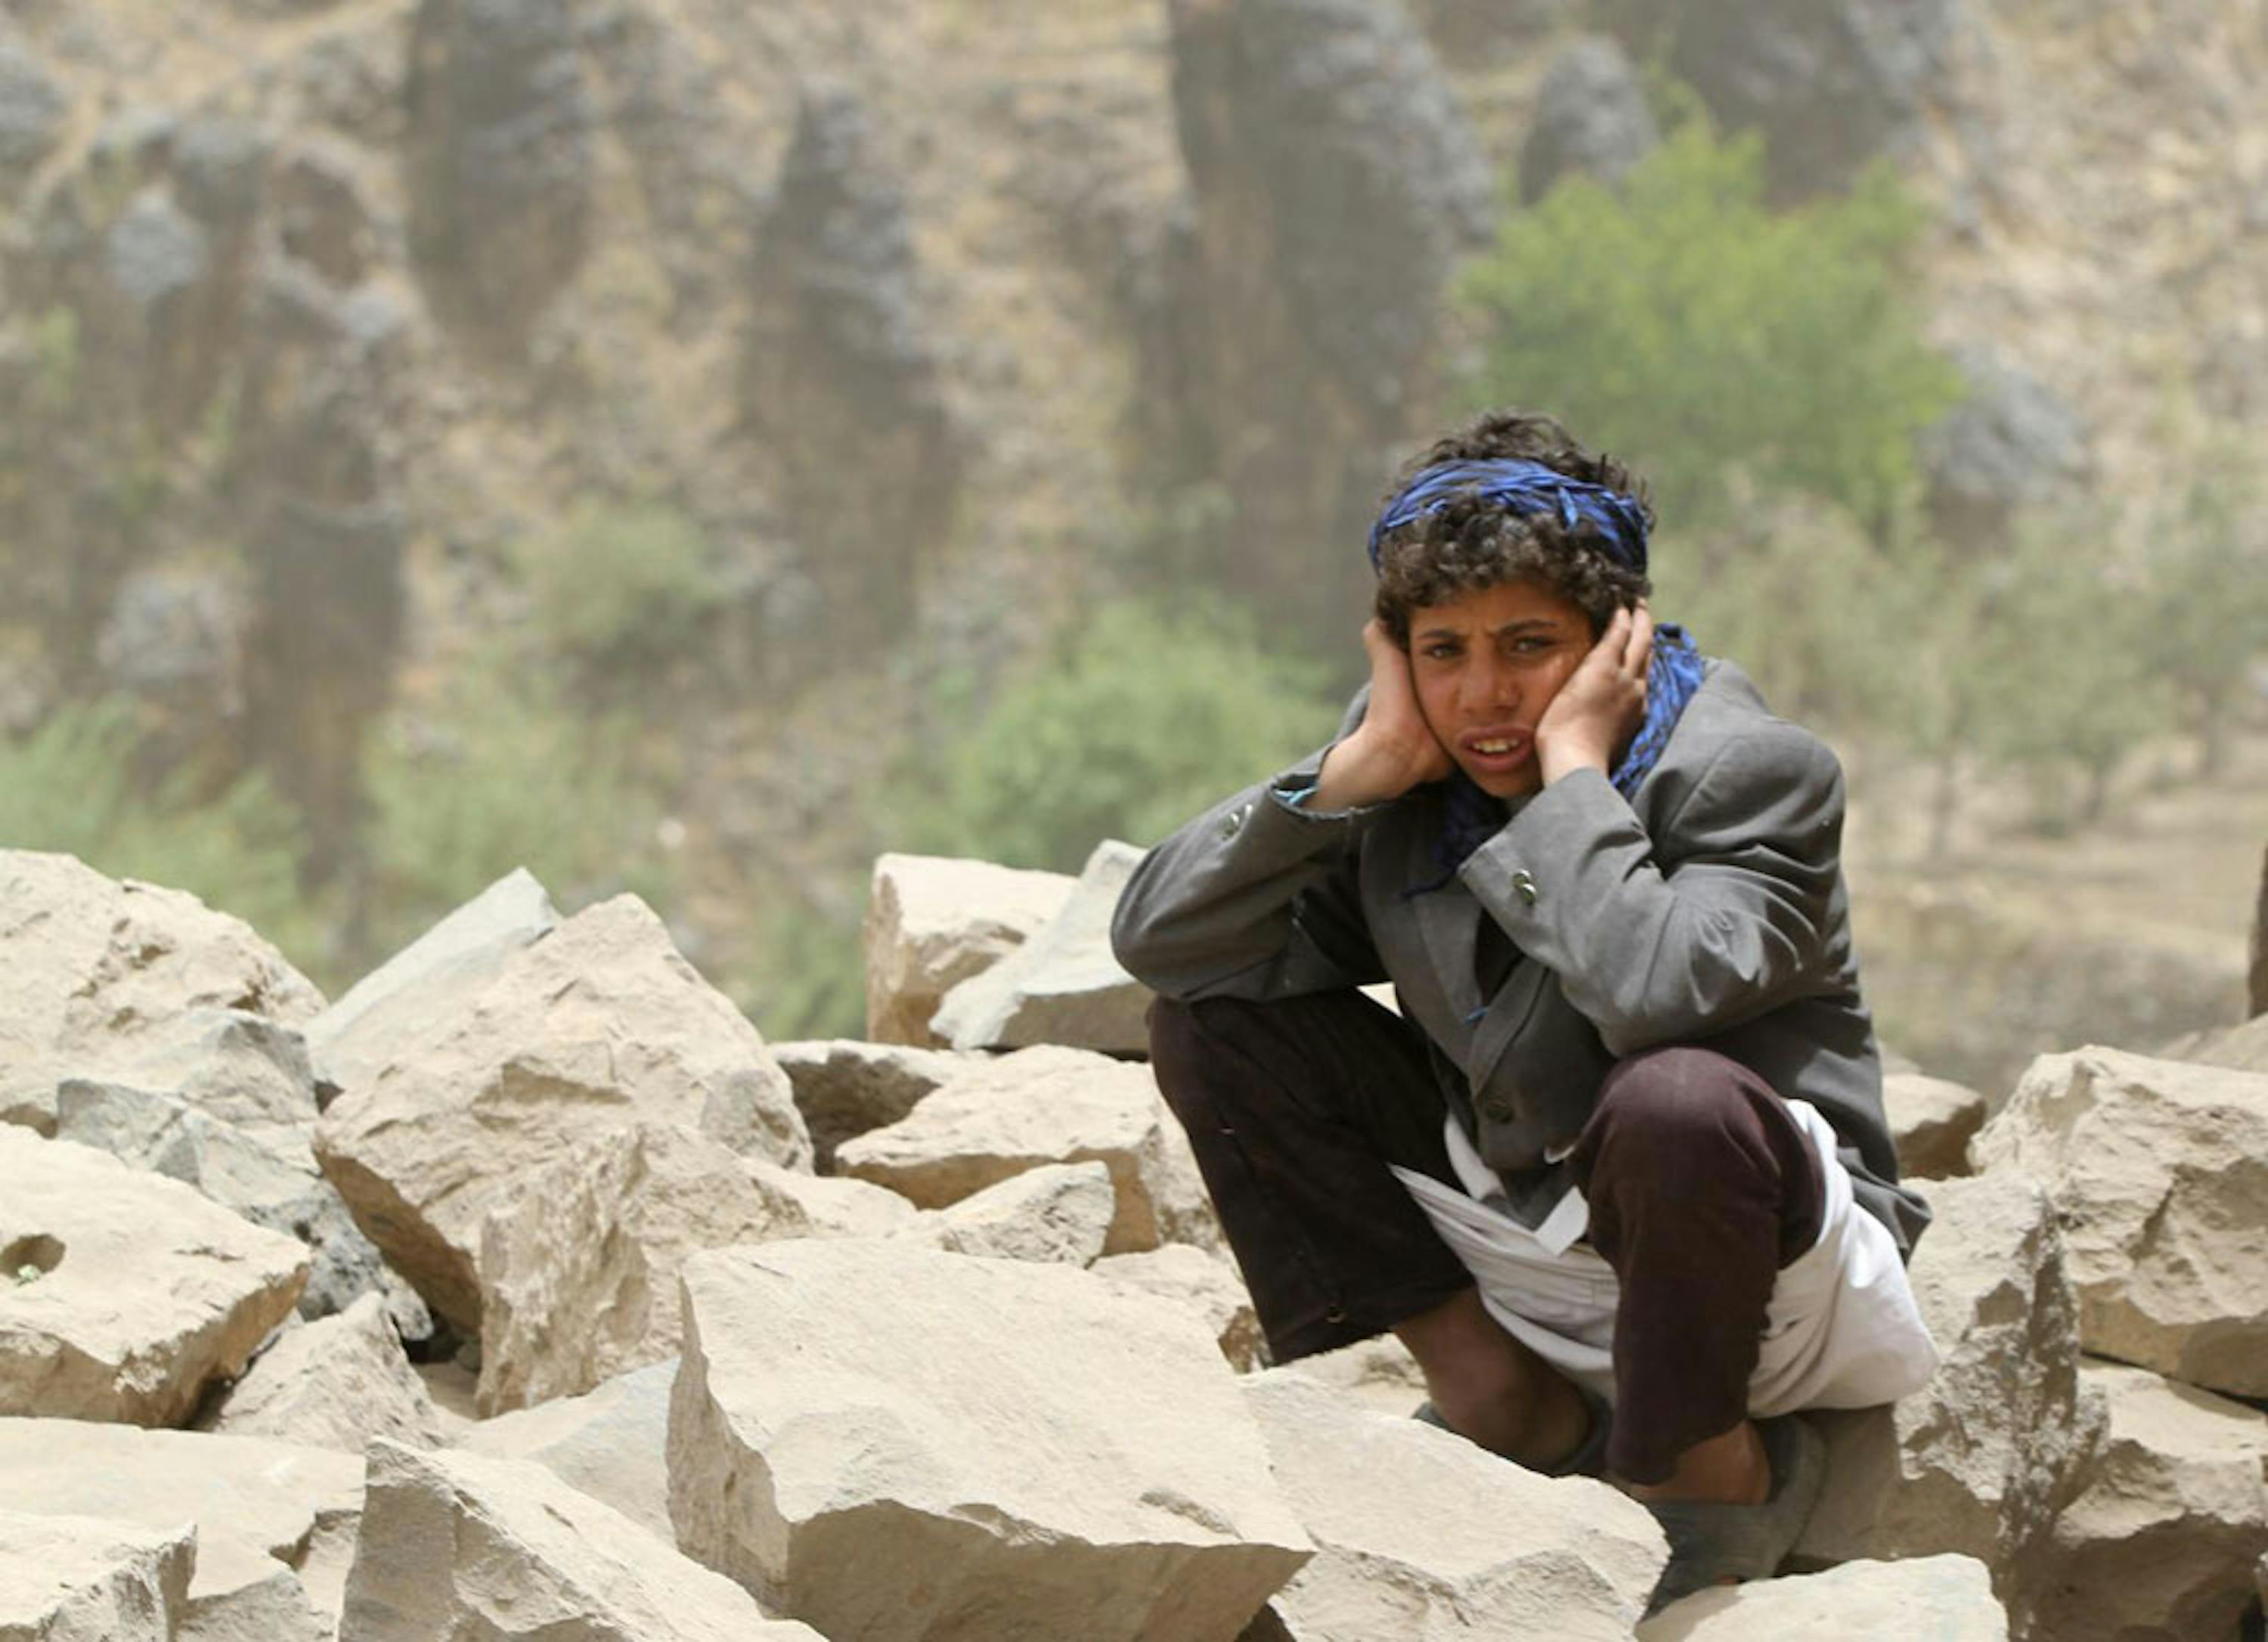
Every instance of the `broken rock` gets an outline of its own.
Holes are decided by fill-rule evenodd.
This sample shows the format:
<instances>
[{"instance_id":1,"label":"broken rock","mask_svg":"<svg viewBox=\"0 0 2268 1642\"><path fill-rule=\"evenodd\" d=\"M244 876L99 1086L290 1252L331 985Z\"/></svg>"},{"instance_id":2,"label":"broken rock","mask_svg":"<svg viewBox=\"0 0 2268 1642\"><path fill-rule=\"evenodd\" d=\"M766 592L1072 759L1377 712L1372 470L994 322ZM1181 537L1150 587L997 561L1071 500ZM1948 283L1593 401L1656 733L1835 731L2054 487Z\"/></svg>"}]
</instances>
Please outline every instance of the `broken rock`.
<instances>
[{"instance_id":1,"label":"broken rock","mask_svg":"<svg viewBox=\"0 0 2268 1642\"><path fill-rule=\"evenodd\" d=\"M1106 1257L1094 1263L1093 1272L1113 1288L1152 1295L1189 1310L1204 1321L1232 1366L1243 1373L1266 1366L1266 1346L1251 1301L1239 1272L1228 1260L1189 1244L1168 1244L1153 1250Z\"/></svg>"},{"instance_id":2,"label":"broken rock","mask_svg":"<svg viewBox=\"0 0 2268 1642\"><path fill-rule=\"evenodd\" d=\"M1700 1592L1674 1603L1637 1629L1638 1642L1755 1642L1761 1638L1929 1638L1933 1642L2007 1642L2008 1619L1992 1593L1987 1570L1973 1557L1946 1554L1894 1561L1862 1560L1811 1574L1772 1579ZM2045 1636L2080 1635L2075 1632L2043 1632Z\"/></svg>"},{"instance_id":3,"label":"broken rock","mask_svg":"<svg viewBox=\"0 0 2268 1642\"><path fill-rule=\"evenodd\" d=\"M932 1034L930 1022L947 991L998 962L1049 922L1062 907L1076 880L1062 874L1012 869L974 860L891 853L876 858L862 941L867 986L867 1037L875 1042L928 1046L944 1042Z\"/></svg>"},{"instance_id":4,"label":"broken rock","mask_svg":"<svg viewBox=\"0 0 2268 1642\"><path fill-rule=\"evenodd\" d=\"M295 1240L253 1226L179 1182L134 1169L95 1150L0 1124L0 1413L172 1425L188 1419L210 1381L237 1375L266 1335L290 1313L309 1269L306 1250Z\"/></svg>"},{"instance_id":5,"label":"broken rock","mask_svg":"<svg viewBox=\"0 0 2268 1642\"><path fill-rule=\"evenodd\" d=\"M26 1515L0 1506L0 1638L9 1642L174 1642L187 1604L187 1594L195 1555L195 1528L185 1523L169 1530L87 1517Z\"/></svg>"},{"instance_id":6,"label":"broken rock","mask_svg":"<svg viewBox=\"0 0 2268 1642\"><path fill-rule=\"evenodd\" d=\"M1115 1196L1108 1171L1100 1161L1064 1165L1044 1165L1012 1177L922 1219L896 1235L945 1252L1004 1259L1062 1263L1085 1268L1100 1256L1115 1212Z\"/></svg>"},{"instance_id":7,"label":"broken rock","mask_svg":"<svg viewBox=\"0 0 2268 1642\"><path fill-rule=\"evenodd\" d=\"M248 926L180 891L108 879L67 855L0 850L0 1119L52 1132L54 1089L60 1078L85 1071L192 1010L237 1010L288 1023L304 1021L324 1007L321 994Z\"/></svg>"},{"instance_id":8,"label":"broken rock","mask_svg":"<svg viewBox=\"0 0 2268 1642\"><path fill-rule=\"evenodd\" d=\"M1933 1180L1969 1174L1966 1148L1984 1119L1987 1102L1982 1094L1956 1083L1918 1074L1889 1074L1883 1079L1882 1096L1902 1176Z\"/></svg>"},{"instance_id":9,"label":"broken rock","mask_svg":"<svg viewBox=\"0 0 2268 1642\"><path fill-rule=\"evenodd\" d=\"M2106 1642L2146 1642L2149 1638L2233 1638L2254 1593L2254 1565L2268 1550L2268 1417L2245 1405L2171 1381L2145 1369L2090 1362L2081 1368L2081 1381L2102 1397L2110 1414L2107 1433L2082 1493L2060 1514L2054 1529L2055 1577L2046 1580L2033 1631L2046 1638L2087 1637Z\"/></svg>"},{"instance_id":10,"label":"broken rock","mask_svg":"<svg viewBox=\"0 0 2268 1642\"><path fill-rule=\"evenodd\" d=\"M611 1377L675 1354L680 1336L678 1267L697 1249L807 1234L811 1224L795 1198L770 1189L740 1155L690 1129L648 1121L583 1140L549 1166L531 1174L489 1214L482 1236L482 1329L479 1407L484 1416L588 1390Z\"/></svg>"},{"instance_id":11,"label":"broken rock","mask_svg":"<svg viewBox=\"0 0 2268 1642\"><path fill-rule=\"evenodd\" d=\"M954 1642L1013 1637L1230 1640L1308 1557L1308 1544L1270 1477L1264 1447L1206 1329L1168 1305L1122 1295L1071 1267L954 1257L891 1241L788 1242L704 1253L686 1263L686 1351L674 1390L668 1443L672 1516L685 1550L828 1635Z\"/></svg>"},{"instance_id":12,"label":"broken rock","mask_svg":"<svg viewBox=\"0 0 2268 1642\"><path fill-rule=\"evenodd\" d=\"M2028 1623L2054 1521L2080 1487L2104 1424L2101 1399L2078 1382L2077 1312L2054 1206L2029 1178L1995 1174L1931 1184L1934 1219L1909 1270L1917 1304L1940 1351L1940 1367L1926 1388L1886 1409L1811 1413L1830 1443L1829 1481L1797 1551L1836 1562L1956 1553L1976 1557L1994 1571L1997 1591L2020 1630Z\"/></svg>"},{"instance_id":13,"label":"broken rock","mask_svg":"<svg viewBox=\"0 0 2268 1642\"><path fill-rule=\"evenodd\" d=\"M376 1248L355 1225L337 1191L320 1174L308 1140L314 1114L311 1097L303 1124L247 1123L226 1122L180 1095L137 1086L125 1071L102 1079L70 1079L58 1086L55 1136L104 1151L133 1167L175 1178L255 1225L294 1236L308 1247L312 1270L297 1307L300 1316L312 1321L342 1311L364 1292L381 1292L407 1336L423 1338L431 1331L431 1317L415 1292L386 1267Z\"/></svg>"},{"instance_id":14,"label":"broken rock","mask_svg":"<svg viewBox=\"0 0 2268 1642\"><path fill-rule=\"evenodd\" d=\"M1117 964L1108 931L1118 900L1145 851L1118 841L1106 841L1094 850L1064 906L1048 924L1005 960L956 986L946 995L932 1022L932 1030L954 1048L966 1050L1055 1044L1145 1057L1148 1051L1146 1016L1152 993Z\"/></svg>"},{"instance_id":15,"label":"broken rock","mask_svg":"<svg viewBox=\"0 0 2268 1642\"><path fill-rule=\"evenodd\" d=\"M287 1330L254 1360L244 1377L227 1393L209 1429L340 1449L359 1455L372 1438L381 1435L416 1447L432 1447L443 1440L442 1420L423 1383L409 1365L382 1299L369 1293L341 1314Z\"/></svg>"},{"instance_id":16,"label":"broken rock","mask_svg":"<svg viewBox=\"0 0 2268 1642\"><path fill-rule=\"evenodd\" d=\"M346 1563L336 1552L350 1541L364 1492L360 1456L266 1440L55 1419L0 1418L0 1493L15 1509L45 1515L99 1517L169 1533L186 1521L196 1524L196 1553L182 1636L257 1637L263 1642L310 1642L328 1633L342 1594ZM298 1611L285 1624L277 1598L298 1591ZM266 1615L260 1629L247 1630L236 1622Z\"/></svg>"},{"instance_id":17,"label":"broken rock","mask_svg":"<svg viewBox=\"0 0 2268 1642\"><path fill-rule=\"evenodd\" d=\"M307 1023L306 1036L320 1074L333 1093L370 1081L422 1034L427 1022L456 996L480 990L493 979L510 956L552 931L559 921L546 890L526 869L517 869L448 915Z\"/></svg>"},{"instance_id":18,"label":"broken rock","mask_svg":"<svg viewBox=\"0 0 2268 1642\"><path fill-rule=\"evenodd\" d=\"M2062 1217L2070 1270L2080 1299L2081 1336L2088 1351L2154 1369L2175 1379L2236 1396L2268 1396L2268 1076L2090 1049L2036 1059L2001 1112L1978 1134L1970 1152L1980 1169L2026 1171L2047 1183Z\"/></svg>"},{"instance_id":19,"label":"broken rock","mask_svg":"<svg viewBox=\"0 0 2268 1642\"><path fill-rule=\"evenodd\" d=\"M1638 1623L1668 1554L1660 1529L1646 1508L1604 1484L1584 1478L1550 1479L1504 1461L1463 1440L1416 1421L1365 1411L1292 1370L1257 1373L1241 1381L1246 1405L1261 1425L1276 1476L1318 1553L1270 1603L1286 1632L1301 1642L1373 1638L1437 1642L1476 1636L1621 1641Z\"/></svg>"},{"instance_id":20,"label":"broken rock","mask_svg":"<svg viewBox=\"0 0 2268 1642\"><path fill-rule=\"evenodd\" d=\"M763 1192L794 1202L809 1223L811 1236L887 1236L918 1221L922 1211L898 1193L867 1182L843 1176L811 1174L755 1159L743 1160L747 1172Z\"/></svg>"},{"instance_id":21,"label":"broken rock","mask_svg":"<svg viewBox=\"0 0 2268 1642\"><path fill-rule=\"evenodd\" d=\"M453 1451L425 1453L381 1440L370 1450L367 1498L339 1630L339 1642L410 1642L410 1638L539 1635L552 1642L824 1642L806 1625L769 1618L748 1593L638 1529L621 1514L534 1463Z\"/></svg>"},{"instance_id":22,"label":"broken rock","mask_svg":"<svg viewBox=\"0 0 2268 1642\"><path fill-rule=\"evenodd\" d=\"M674 1547L675 1539L669 1514L666 1447L669 1403L678 1360L673 1358L607 1381L589 1393L509 1412L474 1425L452 1445L471 1453L539 1462L572 1487L615 1508Z\"/></svg>"},{"instance_id":23,"label":"broken rock","mask_svg":"<svg viewBox=\"0 0 2268 1642\"><path fill-rule=\"evenodd\" d=\"M489 985L453 995L369 1082L342 1093L325 1112L315 1131L317 1157L370 1237L442 1317L467 1334L479 1329L481 1219L512 1184L565 1156L580 1141L646 1117L698 1130L736 1152L801 1167L809 1162L809 1142L786 1081L753 1027L677 954L659 920L636 897L622 896L586 909L532 945L508 955Z\"/></svg>"},{"instance_id":24,"label":"broken rock","mask_svg":"<svg viewBox=\"0 0 2268 1642\"><path fill-rule=\"evenodd\" d=\"M913 1047L903 1043L834 1040L783 1043L772 1047L811 1131L817 1168L823 1174L833 1171L836 1149L844 1141L903 1118L929 1093L968 1067L971 1057L956 1052Z\"/></svg>"},{"instance_id":25,"label":"broken rock","mask_svg":"<svg viewBox=\"0 0 2268 1642\"><path fill-rule=\"evenodd\" d=\"M1027 1169L1050 1163L1096 1160L1108 1166L1117 1194L1106 1252L1134 1252L1178 1240L1216 1248L1219 1234L1178 1124L1167 1109L1147 1067L1074 1049L1039 1046L985 1063L936 1091L900 1123L847 1142L836 1156L842 1172L892 1189L924 1208L942 1208Z\"/></svg>"}]
</instances>

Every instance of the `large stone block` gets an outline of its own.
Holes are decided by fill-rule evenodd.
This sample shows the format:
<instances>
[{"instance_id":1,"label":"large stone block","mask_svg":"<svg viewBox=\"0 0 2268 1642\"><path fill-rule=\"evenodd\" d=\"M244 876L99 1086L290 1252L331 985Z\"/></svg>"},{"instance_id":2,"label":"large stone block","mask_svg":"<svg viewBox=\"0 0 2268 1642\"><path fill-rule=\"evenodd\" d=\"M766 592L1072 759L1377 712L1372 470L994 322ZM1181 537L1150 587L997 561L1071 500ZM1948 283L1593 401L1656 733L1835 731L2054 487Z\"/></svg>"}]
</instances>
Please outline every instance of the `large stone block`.
<instances>
[{"instance_id":1,"label":"large stone block","mask_svg":"<svg viewBox=\"0 0 2268 1642\"><path fill-rule=\"evenodd\" d=\"M1699 1592L1673 1604L1637 1629L1638 1642L1754 1642L1757 1638L1931 1638L1931 1642L2007 1642L2010 1629L1984 1565L1970 1557L1947 1554L1893 1561L1860 1560L1814 1574L1778 1578ZM2057 1637L2099 1636L2090 1631L2046 1633Z\"/></svg>"},{"instance_id":2,"label":"large stone block","mask_svg":"<svg viewBox=\"0 0 2268 1642\"><path fill-rule=\"evenodd\" d=\"M360 1455L373 1437L382 1436L413 1446L431 1447L443 1440L443 1421L424 1386L409 1364L382 1299L370 1293L340 1314L289 1329L261 1352L217 1408L208 1428L225 1433L267 1437L309 1446L335 1447Z\"/></svg>"},{"instance_id":3,"label":"large stone block","mask_svg":"<svg viewBox=\"0 0 2268 1642\"><path fill-rule=\"evenodd\" d=\"M891 1242L785 1242L702 1254L686 1263L686 1349L672 1401L668 1448L673 1520L684 1549L829 1635L999 1642L1013 1638L1231 1639L1307 1557L1309 1546L1270 1476L1265 1451L1208 1330L1167 1305L1115 1294L1087 1273L1060 1265L968 1259Z\"/></svg>"},{"instance_id":4,"label":"large stone block","mask_svg":"<svg viewBox=\"0 0 2268 1642\"><path fill-rule=\"evenodd\" d=\"M2254 1593L2256 1562L2268 1551L2268 1417L2245 1405L2125 1366L2090 1362L2081 1368L2081 1382L2102 1396L2109 1411L2107 1433L2080 1495L2058 1517L2052 1539L2053 1573L2044 1580L2033 1633L2043 1638L2087 1637L2096 1642L2150 1642L2151 1638L2234 1638Z\"/></svg>"},{"instance_id":5,"label":"large stone block","mask_svg":"<svg viewBox=\"0 0 2268 1642\"><path fill-rule=\"evenodd\" d=\"M2090 1049L2036 1059L2007 1104L1972 1143L1971 1158L1981 1169L2025 1170L2041 1179L2053 1194L2062 1221L2085 1349L2234 1396L2268 1396L2268 1076Z\"/></svg>"},{"instance_id":6,"label":"large stone block","mask_svg":"<svg viewBox=\"0 0 2268 1642\"><path fill-rule=\"evenodd\" d=\"M931 1023L934 1031L954 1048L966 1050L1055 1044L1112 1053L1147 1056L1146 1014L1152 994L1117 963L1109 941L1109 924L1119 897L1144 852L1130 844L1105 840L1093 853L1057 915L1008 957L951 990Z\"/></svg>"},{"instance_id":7,"label":"large stone block","mask_svg":"<svg viewBox=\"0 0 2268 1642\"><path fill-rule=\"evenodd\" d=\"M358 1455L261 1439L51 1419L0 1418L0 1495L17 1511L43 1515L96 1517L169 1533L186 1522L195 1524L195 1563L180 1637L224 1642L317 1642L331 1634L344 1589L346 1557L363 1500L363 1462Z\"/></svg>"},{"instance_id":8,"label":"large stone block","mask_svg":"<svg viewBox=\"0 0 2268 1642\"><path fill-rule=\"evenodd\" d=\"M233 1009L286 1022L304 1021L324 1007L321 994L248 926L184 893L141 883L114 881L68 856L0 850L0 1118L52 1132L54 1086L60 1078L99 1066L114 1052L190 1011Z\"/></svg>"},{"instance_id":9,"label":"large stone block","mask_svg":"<svg viewBox=\"0 0 2268 1642\"><path fill-rule=\"evenodd\" d=\"M187 1420L210 1382L238 1374L264 1336L290 1313L308 1271L307 1251L295 1240L253 1226L180 1183L130 1168L106 1153L0 1124L0 1413L170 1425Z\"/></svg>"},{"instance_id":10,"label":"large stone block","mask_svg":"<svg viewBox=\"0 0 2268 1642\"><path fill-rule=\"evenodd\" d=\"M549 1167L530 1174L487 1216L481 1239L482 1355L479 1405L483 1416L586 1391L611 1377L675 1354L679 1337L679 1266L697 1249L809 1234L812 1222L793 1197L770 1188L740 1155L701 1134L670 1123L640 1123L582 1141Z\"/></svg>"},{"instance_id":11,"label":"large stone block","mask_svg":"<svg viewBox=\"0 0 2268 1642\"><path fill-rule=\"evenodd\" d=\"M980 1065L932 1093L902 1121L844 1144L836 1157L843 1173L895 1189L923 1208L942 1208L1027 1169L1051 1163L1099 1160L1109 1168L1118 1201L1105 1252L1133 1252L1178 1241L1218 1248L1220 1235L1183 1134L1164 1103L1148 1068L1071 1048L1030 1048Z\"/></svg>"},{"instance_id":12,"label":"large stone block","mask_svg":"<svg viewBox=\"0 0 2268 1642\"><path fill-rule=\"evenodd\" d=\"M787 1083L755 1028L676 952L659 918L627 895L588 909L505 960L487 985L453 995L368 1083L342 1093L324 1113L316 1130L316 1154L367 1233L441 1315L466 1333L480 1327L479 1251L482 1218L512 1182L559 1160L582 1140L645 1117L701 1130L735 1151L796 1167L809 1163L809 1141Z\"/></svg>"},{"instance_id":13,"label":"large stone block","mask_svg":"<svg viewBox=\"0 0 2268 1642\"><path fill-rule=\"evenodd\" d=\"M1245 1401L1263 1432L1275 1474L1318 1553L1270 1602L1285 1632L1299 1642L1392 1638L1400 1642L1442 1642L1469 1637L1585 1638L1620 1642L1638 1622L1668 1554L1660 1529L1646 1508L1599 1481L1545 1478L1428 1425L1363 1410L1294 1370L1262 1373L1241 1381Z\"/></svg>"},{"instance_id":14,"label":"large stone block","mask_svg":"<svg viewBox=\"0 0 2268 1642\"><path fill-rule=\"evenodd\" d=\"M174 1642L184 1614L195 1551L195 1529L187 1523L165 1530L89 1517L25 1515L0 1506L0 1642Z\"/></svg>"},{"instance_id":15,"label":"large stone block","mask_svg":"<svg viewBox=\"0 0 2268 1642\"><path fill-rule=\"evenodd\" d=\"M746 1591L637 1528L614 1509L574 1490L539 1464L458 1452L423 1453L381 1440L370 1451L367 1497L339 1629L339 1642L424 1642L424 1638L533 1636L560 1642L823 1642L807 1625L770 1619Z\"/></svg>"},{"instance_id":16,"label":"large stone block","mask_svg":"<svg viewBox=\"0 0 2268 1642\"><path fill-rule=\"evenodd\" d=\"M1955 1553L1976 1557L1993 1572L1996 1589L2021 1631L2040 1591L2044 1554L2055 1519L2079 1491L2103 1426L2102 1401L2079 1383L2077 1313L2054 1204L2026 1177L1995 1174L1927 1184L1936 1217L1909 1270L1918 1308L1940 1351L1940 1366L1927 1388L1887 1409L1813 1414L1829 1439L1830 1462L1827 1487L1797 1550L1807 1557L1841 1561Z\"/></svg>"},{"instance_id":17,"label":"large stone block","mask_svg":"<svg viewBox=\"0 0 2268 1642\"><path fill-rule=\"evenodd\" d=\"M867 991L866 1037L875 1042L924 1046L942 1044L929 1025L944 997L962 982L998 963L1055 917L1077 881L1064 874L1008 868L977 860L885 853L874 862L863 939Z\"/></svg>"}]
</instances>

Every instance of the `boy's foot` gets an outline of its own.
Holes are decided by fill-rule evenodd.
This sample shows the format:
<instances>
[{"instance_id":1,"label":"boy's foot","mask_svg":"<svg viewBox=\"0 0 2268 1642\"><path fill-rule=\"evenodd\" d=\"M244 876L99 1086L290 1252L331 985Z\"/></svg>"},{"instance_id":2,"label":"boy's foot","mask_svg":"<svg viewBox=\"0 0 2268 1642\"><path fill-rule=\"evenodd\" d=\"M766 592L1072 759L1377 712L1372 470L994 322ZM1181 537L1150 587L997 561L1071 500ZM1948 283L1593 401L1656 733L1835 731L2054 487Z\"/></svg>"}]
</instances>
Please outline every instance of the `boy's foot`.
<instances>
[{"instance_id":1,"label":"boy's foot","mask_svg":"<svg viewBox=\"0 0 2268 1642\"><path fill-rule=\"evenodd\" d=\"M1647 1502L1669 1542L1670 1556L1648 1606L1649 1615L1683 1596L1714 1585L1771 1577L1799 1539L1817 1503L1826 1475L1826 1444L1815 1427L1797 1415L1787 1415L1757 1423L1771 1475L1771 1491L1763 1504L1747 1506L1688 1499Z\"/></svg>"}]
</instances>

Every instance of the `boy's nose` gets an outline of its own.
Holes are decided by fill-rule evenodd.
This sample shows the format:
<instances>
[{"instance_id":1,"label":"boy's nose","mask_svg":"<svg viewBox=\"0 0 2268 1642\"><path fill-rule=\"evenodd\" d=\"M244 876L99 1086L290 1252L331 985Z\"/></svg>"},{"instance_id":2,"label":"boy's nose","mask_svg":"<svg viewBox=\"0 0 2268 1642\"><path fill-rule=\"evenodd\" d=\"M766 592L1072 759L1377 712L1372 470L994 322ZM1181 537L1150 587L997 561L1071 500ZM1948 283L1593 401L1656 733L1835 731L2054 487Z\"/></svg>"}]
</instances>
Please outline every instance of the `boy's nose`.
<instances>
[{"instance_id":1,"label":"boy's nose","mask_svg":"<svg viewBox=\"0 0 2268 1642\"><path fill-rule=\"evenodd\" d=\"M1514 671L1492 663L1481 663L1468 674L1467 707L1486 711L1517 706L1519 696L1518 678Z\"/></svg>"}]
</instances>

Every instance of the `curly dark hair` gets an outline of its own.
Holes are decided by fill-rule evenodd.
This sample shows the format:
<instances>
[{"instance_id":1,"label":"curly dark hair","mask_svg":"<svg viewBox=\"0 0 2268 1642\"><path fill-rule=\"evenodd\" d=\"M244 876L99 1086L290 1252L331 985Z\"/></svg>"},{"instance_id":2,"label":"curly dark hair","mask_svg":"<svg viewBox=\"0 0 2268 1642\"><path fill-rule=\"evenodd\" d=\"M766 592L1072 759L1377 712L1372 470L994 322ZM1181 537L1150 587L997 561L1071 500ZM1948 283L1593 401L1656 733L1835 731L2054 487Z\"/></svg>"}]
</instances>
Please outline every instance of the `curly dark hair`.
<instances>
[{"instance_id":1,"label":"curly dark hair","mask_svg":"<svg viewBox=\"0 0 2268 1642\"><path fill-rule=\"evenodd\" d=\"M1602 632L1616 609L1633 604L1651 591L1647 578L1615 562L1602 548L1595 527L1583 520L1570 528L1554 515L1518 515L1478 497L1456 498L1387 534L1381 543L1374 613L1397 644L1408 648L1410 615L1419 608L1445 603L1474 590L1521 579L1536 581L1584 609L1594 635ZM1381 504L1401 491L1423 469L1446 461L1499 459L1531 460L1579 480L1610 488L1638 500L1650 529L1655 517L1644 483L1612 457L1587 451L1556 419L1543 415L1498 410L1441 439L1403 467Z\"/></svg>"}]
</instances>

